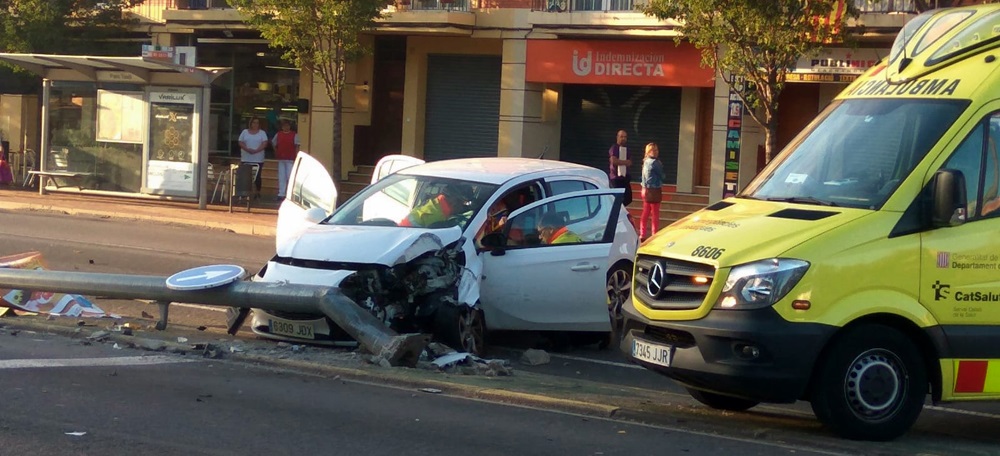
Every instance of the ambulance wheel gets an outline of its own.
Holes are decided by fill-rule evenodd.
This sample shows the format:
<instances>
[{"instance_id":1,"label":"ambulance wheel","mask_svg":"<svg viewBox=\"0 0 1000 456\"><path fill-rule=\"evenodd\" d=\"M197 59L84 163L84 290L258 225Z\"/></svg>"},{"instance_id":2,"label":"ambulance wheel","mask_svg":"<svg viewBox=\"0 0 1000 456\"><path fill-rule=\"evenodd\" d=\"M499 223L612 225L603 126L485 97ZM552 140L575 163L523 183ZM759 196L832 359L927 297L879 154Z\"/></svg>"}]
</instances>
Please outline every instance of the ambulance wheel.
<instances>
[{"instance_id":1,"label":"ambulance wheel","mask_svg":"<svg viewBox=\"0 0 1000 456\"><path fill-rule=\"evenodd\" d=\"M484 319L481 310L463 304L453 305L446 304L439 307L435 313L434 324L434 332L437 340L460 352L466 352L478 356L483 356L485 349L485 335L486 331Z\"/></svg>"},{"instance_id":2,"label":"ambulance wheel","mask_svg":"<svg viewBox=\"0 0 1000 456\"><path fill-rule=\"evenodd\" d=\"M714 409L729 411L745 411L759 404L759 402L730 396L726 396L694 389L690 388L686 388L690 395L699 402Z\"/></svg>"},{"instance_id":3,"label":"ambulance wheel","mask_svg":"<svg viewBox=\"0 0 1000 456\"><path fill-rule=\"evenodd\" d=\"M910 428L921 412L928 390L926 367L915 343L898 330L884 325L869 324L853 328L834 341L834 345L822 357L814 376L810 400L814 412L821 422L842 437L857 440L888 441L900 436Z\"/></svg>"}]
</instances>

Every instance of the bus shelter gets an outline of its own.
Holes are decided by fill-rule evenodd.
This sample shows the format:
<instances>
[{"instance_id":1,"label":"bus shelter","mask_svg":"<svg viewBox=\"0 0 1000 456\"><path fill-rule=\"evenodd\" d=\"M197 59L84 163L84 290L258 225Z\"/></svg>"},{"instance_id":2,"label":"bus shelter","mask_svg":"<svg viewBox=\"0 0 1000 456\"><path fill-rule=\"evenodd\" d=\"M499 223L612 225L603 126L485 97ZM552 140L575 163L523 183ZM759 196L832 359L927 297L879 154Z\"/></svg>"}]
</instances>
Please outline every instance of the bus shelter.
<instances>
[{"instance_id":1,"label":"bus shelter","mask_svg":"<svg viewBox=\"0 0 1000 456\"><path fill-rule=\"evenodd\" d=\"M141 57L84 56L0 53L0 60L21 67L43 77L40 152L34 174L40 178L39 193L54 190L166 199L197 200L200 208L206 208L207 202L211 84L230 69L183 66L170 61Z\"/></svg>"}]
</instances>

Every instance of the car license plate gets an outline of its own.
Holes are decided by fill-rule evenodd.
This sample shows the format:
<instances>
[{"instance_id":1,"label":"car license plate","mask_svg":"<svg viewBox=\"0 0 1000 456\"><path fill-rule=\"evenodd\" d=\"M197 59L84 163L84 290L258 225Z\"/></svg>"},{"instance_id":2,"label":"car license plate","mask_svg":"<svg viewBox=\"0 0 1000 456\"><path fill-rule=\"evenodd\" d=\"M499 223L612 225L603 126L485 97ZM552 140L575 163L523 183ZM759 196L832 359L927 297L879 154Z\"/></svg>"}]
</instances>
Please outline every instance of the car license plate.
<instances>
[{"instance_id":1,"label":"car license plate","mask_svg":"<svg viewBox=\"0 0 1000 456\"><path fill-rule=\"evenodd\" d=\"M666 367L670 367L673 353L673 346L654 344L643 341L637 339L633 339L632 350L632 356L639 360Z\"/></svg>"},{"instance_id":2,"label":"car license plate","mask_svg":"<svg viewBox=\"0 0 1000 456\"><path fill-rule=\"evenodd\" d=\"M299 322L272 318L268 320L268 324L269 332L276 335L280 335L297 338L306 339L315 339L314 327L311 323Z\"/></svg>"}]
</instances>

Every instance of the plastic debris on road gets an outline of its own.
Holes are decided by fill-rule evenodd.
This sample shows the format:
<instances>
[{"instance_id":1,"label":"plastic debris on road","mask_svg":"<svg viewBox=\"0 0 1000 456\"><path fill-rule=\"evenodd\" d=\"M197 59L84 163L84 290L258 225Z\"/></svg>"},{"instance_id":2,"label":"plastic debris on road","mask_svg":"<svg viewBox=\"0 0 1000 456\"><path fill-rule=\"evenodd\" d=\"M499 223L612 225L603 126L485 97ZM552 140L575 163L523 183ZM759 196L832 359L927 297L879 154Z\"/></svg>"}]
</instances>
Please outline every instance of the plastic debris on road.
<instances>
[{"instance_id":1,"label":"plastic debris on road","mask_svg":"<svg viewBox=\"0 0 1000 456\"><path fill-rule=\"evenodd\" d=\"M8 289L0 289L0 306L9 307L19 311L76 317L106 317L106 313L86 298L80 295L37 291L31 291ZM40 270L46 269L46 265L40 252L35 251L0 257L0 268L6 268Z\"/></svg>"}]
</instances>

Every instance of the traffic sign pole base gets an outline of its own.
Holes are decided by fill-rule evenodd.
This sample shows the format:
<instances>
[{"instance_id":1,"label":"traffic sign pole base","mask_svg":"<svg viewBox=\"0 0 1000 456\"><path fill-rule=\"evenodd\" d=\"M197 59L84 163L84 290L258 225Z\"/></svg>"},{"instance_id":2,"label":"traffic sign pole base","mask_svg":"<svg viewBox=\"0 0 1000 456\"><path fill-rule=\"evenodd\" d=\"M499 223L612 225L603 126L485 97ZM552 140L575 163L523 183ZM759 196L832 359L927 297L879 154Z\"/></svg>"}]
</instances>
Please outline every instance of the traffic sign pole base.
<instances>
[{"instance_id":1,"label":"traffic sign pole base","mask_svg":"<svg viewBox=\"0 0 1000 456\"><path fill-rule=\"evenodd\" d=\"M156 301L160 311L160 318L157 322L155 326L156 329L161 331L166 329L167 325L169 309L170 302L166 301Z\"/></svg>"}]
</instances>

